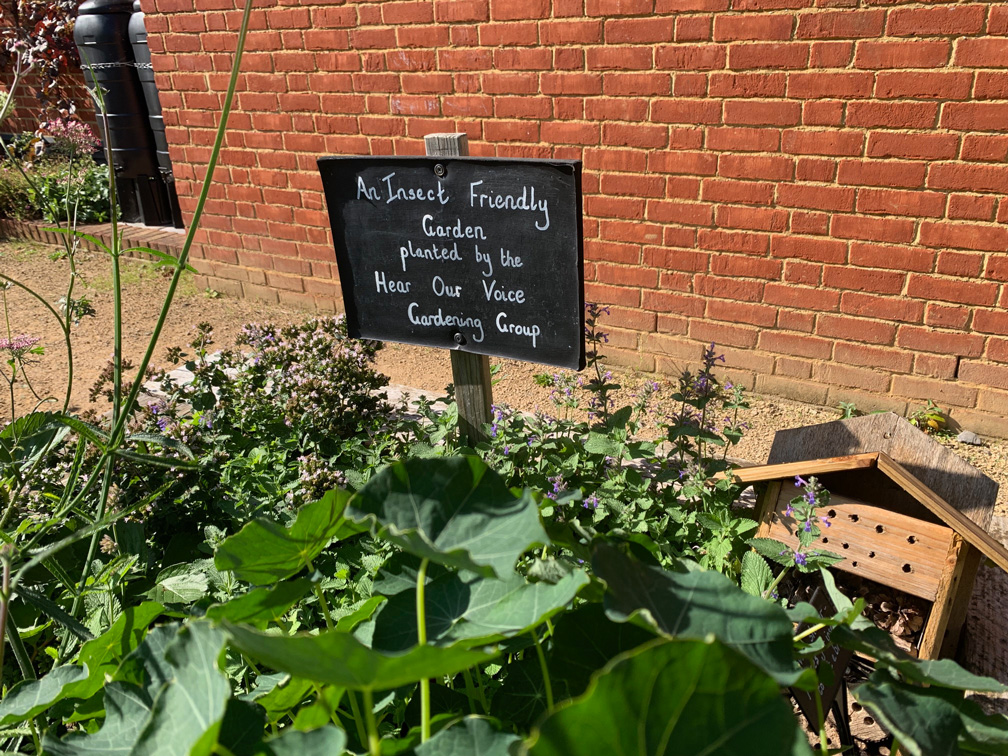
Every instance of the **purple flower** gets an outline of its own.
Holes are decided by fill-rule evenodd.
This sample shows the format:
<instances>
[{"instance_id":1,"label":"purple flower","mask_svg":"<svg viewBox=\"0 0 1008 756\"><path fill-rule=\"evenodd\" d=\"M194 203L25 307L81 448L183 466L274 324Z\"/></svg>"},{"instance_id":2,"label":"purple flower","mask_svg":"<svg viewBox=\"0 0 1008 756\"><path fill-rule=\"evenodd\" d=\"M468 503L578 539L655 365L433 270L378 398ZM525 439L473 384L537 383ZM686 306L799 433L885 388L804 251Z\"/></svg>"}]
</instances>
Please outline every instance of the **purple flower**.
<instances>
[{"instance_id":1,"label":"purple flower","mask_svg":"<svg viewBox=\"0 0 1008 756\"><path fill-rule=\"evenodd\" d=\"M806 486L809 484L800 476L795 476L795 486L798 487Z\"/></svg>"},{"instance_id":2,"label":"purple flower","mask_svg":"<svg viewBox=\"0 0 1008 756\"><path fill-rule=\"evenodd\" d=\"M807 566L807 558L805 554L801 552L795 552L794 557L795 564L801 566Z\"/></svg>"},{"instance_id":3,"label":"purple flower","mask_svg":"<svg viewBox=\"0 0 1008 756\"><path fill-rule=\"evenodd\" d=\"M831 522L829 517L825 516L820 516L820 520L824 526L828 528L831 527Z\"/></svg>"},{"instance_id":4,"label":"purple flower","mask_svg":"<svg viewBox=\"0 0 1008 756\"><path fill-rule=\"evenodd\" d=\"M583 505L585 509L597 509L600 502L596 494L593 493L592 495L584 500Z\"/></svg>"}]
</instances>

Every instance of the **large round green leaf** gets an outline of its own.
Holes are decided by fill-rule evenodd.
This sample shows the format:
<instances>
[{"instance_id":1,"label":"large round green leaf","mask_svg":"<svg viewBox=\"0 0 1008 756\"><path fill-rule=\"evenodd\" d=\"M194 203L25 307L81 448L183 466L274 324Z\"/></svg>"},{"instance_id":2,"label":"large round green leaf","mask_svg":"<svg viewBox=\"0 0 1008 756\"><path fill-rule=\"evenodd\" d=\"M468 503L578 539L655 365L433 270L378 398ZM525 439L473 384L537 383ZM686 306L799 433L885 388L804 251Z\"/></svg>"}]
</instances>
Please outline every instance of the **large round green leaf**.
<instances>
[{"instance_id":1,"label":"large round green leaf","mask_svg":"<svg viewBox=\"0 0 1008 756\"><path fill-rule=\"evenodd\" d=\"M514 745L521 739L514 734L497 731L487 719L470 715L458 723L437 733L433 738L415 748L416 756L512 756Z\"/></svg>"},{"instance_id":2,"label":"large round green leaf","mask_svg":"<svg viewBox=\"0 0 1008 756\"><path fill-rule=\"evenodd\" d=\"M806 737L775 681L735 651L717 641L656 641L616 658L595 680L583 697L562 705L534 731L528 749L532 756L698 756L806 756L811 753Z\"/></svg>"},{"instance_id":3,"label":"large round green leaf","mask_svg":"<svg viewBox=\"0 0 1008 756\"><path fill-rule=\"evenodd\" d=\"M592 563L597 575L608 583L605 605L608 616L615 621L628 621L636 616L667 636L699 639L712 635L743 654L783 685L793 686L803 674L794 660L791 621L779 606L745 593L720 573L709 571L674 572L643 564L625 555L613 546L600 544L594 549Z\"/></svg>"},{"instance_id":4,"label":"large round green leaf","mask_svg":"<svg viewBox=\"0 0 1008 756\"><path fill-rule=\"evenodd\" d=\"M544 622L567 606L589 579L582 570L571 571L557 583L530 583L522 576L514 573L506 579L485 578L473 573L441 570L425 585L427 641L432 644L444 646L464 641L469 645L483 645L522 633ZM417 643L416 594L415 583L411 588L390 596L372 621L362 626L355 634L362 639L369 638L371 647L389 652L408 650Z\"/></svg>"},{"instance_id":5,"label":"large round green leaf","mask_svg":"<svg viewBox=\"0 0 1008 756\"><path fill-rule=\"evenodd\" d=\"M935 686L924 688L898 681L885 672L877 671L865 683L852 689L853 695L883 726L897 737L902 750L914 756L942 756L961 753L1008 754L1008 716L984 714L977 703L965 699L961 691Z\"/></svg>"},{"instance_id":6,"label":"large round green leaf","mask_svg":"<svg viewBox=\"0 0 1008 756\"><path fill-rule=\"evenodd\" d=\"M239 579L258 585L271 584L289 577L300 571L312 560L335 538L356 532L343 518L344 508L350 496L345 490L334 490L325 494L322 499L305 505L299 509L294 522L288 529L268 519L257 519L248 523L237 533L224 540L218 547L215 556L215 566L220 570L232 570Z\"/></svg>"},{"instance_id":7,"label":"large round green leaf","mask_svg":"<svg viewBox=\"0 0 1008 756\"><path fill-rule=\"evenodd\" d=\"M287 729L278 737L264 742L265 753L269 756L337 756L344 753L347 741L346 734L339 728L331 725L307 732L301 732L292 728Z\"/></svg>"},{"instance_id":8,"label":"large round green leaf","mask_svg":"<svg viewBox=\"0 0 1008 756\"><path fill-rule=\"evenodd\" d=\"M549 660L549 669L554 685L564 684L574 696L581 693L587 688L592 676L617 656L653 640L655 635L652 630L642 628L630 623L614 622L607 617L602 606L597 603L589 603L561 616L554 628L552 650Z\"/></svg>"},{"instance_id":9,"label":"large round green leaf","mask_svg":"<svg viewBox=\"0 0 1008 756\"><path fill-rule=\"evenodd\" d=\"M332 631L311 635L281 636L264 634L245 626L223 622L233 644L244 653L278 671L287 672L294 676L357 690L370 689L375 690L390 689L422 679L454 674L474 665L494 658L498 652L491 650L418 646L405 653L391 655L372 650L347 633Z\"/></svg>"},{"instance_id":10,"label":"large round green leaf","mask_svg":"<svg viewBox=\"0 0 1008 756\"><path fill-rule=\"evenodd\" d=\"M66 697L66 692L72 685L88 678L88 668L74 665L57 666L39 680L24 680L12 687L0 703L0 726L11 725L34 717L56 702Z\"/></svg>"},{"instance_id":11,"label":"large round green leaf","mask_svg":"<svg viewBox=\"0 0 1008 756\"><path fill-rule=\"evenodd\" d=\"M206 622L194 622L180 628L176 637L165 649L165 660L170 670L170 676L154 700L150 718L141 732L132 752L132 756L187 756L194 745L201 740L210 728L218 725L224 716L226 705L231 696L231 684L218 665L218 658L223 648L225 639L223 633Z\"/></svg>"},{"instance_id":12,"label":"large round green leaf","mask_svg":"<svg viewBox=\"0 0 1008 756\"><path fill-rule=\"evenodd\" d=\"M369 481L351 500L346 509L347 516L360 522L369 521L374 532L418 556L442 564L488 576L505 576L511 573L519 556L531 546L547 542L547 536L539 520L538 508L528 491L516 497L500 477L475 456L443 459L417 459L391 464Z\"/></svg>"},{"instance_id":13,"label":"large round green leaf","mask_svg":"<svg viewBox=\"0 0 1008 756\"><path fill-rule=\"evenodd\" d=\"M130 754L137 739L150 714L150 703L142 690L126 683L113 682L106 685L104 694L105 720L100 730L94 734L71 733L61 741L47 735L43 743L44 753L54 756L112 756L119 754L126 756Z\"/></svg>"}]
</instances>

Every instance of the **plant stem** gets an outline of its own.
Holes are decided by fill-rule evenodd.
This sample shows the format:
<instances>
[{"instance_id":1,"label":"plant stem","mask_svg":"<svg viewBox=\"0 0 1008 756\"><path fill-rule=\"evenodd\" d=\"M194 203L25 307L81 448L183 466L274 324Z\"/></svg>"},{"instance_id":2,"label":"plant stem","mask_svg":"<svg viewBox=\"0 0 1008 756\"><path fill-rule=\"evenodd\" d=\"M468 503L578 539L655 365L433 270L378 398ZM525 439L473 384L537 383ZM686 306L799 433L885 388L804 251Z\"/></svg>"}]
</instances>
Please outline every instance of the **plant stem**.
<instances>
[{"instance_id":1,"label":"plant stem","mask_svg":"<svg viewBox=\"0 0 1008 756\"><path fill-rule=\"evenodd\" d=\"M821 695L817 685L815 692L816 709L819 722L819 735L821 756L829 756L829 752L826 733L826 725Z\"/></svg>"},{"instance_id":2,"label":"plant stem","mask_svg":"<svg viewBox=\"0 0 1008 756\"><path fill-rule=\"evenodd\" d=\"M358 739L362 745L369 742L367 733L355 692L348 689L347 694L350 704L357 731Z\"/></svg>"},{"instance_id":3,"label":"plant stem","mask_svg":"<svg viewBox=\"0 0 1008 756\"><path fill-rule=\"evenodd\" d=\"M425 608L425 588L426 576L429 560L425 557L421 562L417 577L416 598L416 610L418 645L423 646L427 644L427 638ZM430 681L427 677L419 680L421 696L421 743L429 740L431 731L430 690Z\"/></svg>"},{"instance_id":4,"label":"plant stem","mask_svg":"<svg viewBox=\"0 0 1008 756\"><path fill-rule=\"evenodd\" d=\"M484 713L484 714L489 715L490 711L488 702L485 693L482 676L478 666L474 667L476 675L476 682L477 690Z\"/></svg>"},{"instance_id":5,"label":"plant stem","mask_svg":"<svg viewBox=\"0 0 1008 756\"><path fill-rule=\"evenodd\" d=\"M470 714L476 714L476 706L475 699L476 693L471 674L468 669L464 669L463 674L467 696L469 700ZM2 656L0 656L0 664L2 664Z\"/></svg>"},{"instance_id":6,"label":"plant stem","mask_svg":"<svg viewBox=\"0 0 1008 756\"><path fill-rule=\"evenodd\" d=\"M40 742L38 735L37 729L34 718L30 718L28 721L31 732L32 737L35 747L35 753L42 753Z\"/></svg>"},{"instance_id":7,"label":"plant stem","mask_svg":"<svg viewBox=\"0 0 1008 756\"><path fill-rule=\"evenodd\" d=\"M2 585L0 588L0 676L2 676L5 647L5 636L10 596L10 559L7 553L10 547L5 545L3 548L5 553L1 556L3 562Z\"/></svg>"},{"instance_id":8,"label":"plant stem","mask_svg":"<svg viewBox=\"0 0 1008 756\"><path fill-rule=\"evenodd\" d=\"M6 627L6 632L16 659L25 679L33 680L38 679L35 671L16 626L11 617L8 615Z\"/></svg>"},{"instance_id":9,"label":"plant stem","mask_svg":"<svg viewBox=\"0 0 1008 756\"><path fill-rule=\"evenodd\" d=\"M313 581L313 589L320 603L328 630L332 630L334 626L329 607L321 587L319 583ZM314 574L315 570L310 559L306 561L308 567Z\"/></svg>"},{"instance_id":10,"label":"plant stem","mask_svg":"<svg viewBox=\"0 0 1008 756\"><path fill-rule=\"evenodd\" d=\"M790 571L790 568L784 568L775 578L768 588L764 592L762 596L765 599L771 596L774 590Z\"/></svg>"},{"instance_id":11,"label":"plant stem","mask_svg":"<svg viewBox=\"0 0 1008 756\"><path fill-rule=\"evenodd\" d=\"M539 662L543 679L547 704L547 711L552 712L554 705L554 699L550 676L544 653L541 646L537 631L534 627L531 632Z\"/></svg>"},{"instance_id":12,"label":"plant stem","mask_svg":"<svg viewBox=\"0 0 1008 756\"><path fill-rule=\"evenodd\" d=\"M792 640L796 642L801 640L808 636L817 632L827 626L825 623L818 623L797 634Z\"/></svg>"},{"instance_id":13,"label":"plant stem","mask_svg":"<svg viewBox=\"0 0 1008 756\"><path fill-rule=\"evenodd\" d=\"M91 565L101 535L97 530L91 537L87 554L80 579L70 612L71 616L76 618L80 606L90 573ZM104 518L114 469L114 458L106 453L104 457L104 472L95 515L96 522ZM58 660L62 659L69 648L71 636L67 634L60 646Z\"/></svg>"},{"instance_id":14,"label":"plant stem","mask_svg":"<svg viewBox=\"0 0 1008 756\"><path fill-rule=\"evenodd\" d=\"M152 359L156 345L167 318L167 314L187 263L213 180L213 175L220 155L235 94L252 8L252 0L246 0L236 46L235 54L227 91L223 103L221 118L202 187L192 219L160 312L156 322L145 353L138 366L136 379L133 383L125 407L133 406L142 387L143 377ZM119 419L110 435L110 444L116 447L121 437L127 415L123 414Z\"/></svg>"},{"instance_id":15,"label":"plant stem","mask_svg":"<svg viewBox=\"0 0 1008 756\"><path fill-rule=\"evenodd\" d=\"M380 740L374 715L374 707L372 691L368 688L363 691L365 715L367 726L367 737L369 752L370 756L381 756Z\"/></svg>"}]
</instances>

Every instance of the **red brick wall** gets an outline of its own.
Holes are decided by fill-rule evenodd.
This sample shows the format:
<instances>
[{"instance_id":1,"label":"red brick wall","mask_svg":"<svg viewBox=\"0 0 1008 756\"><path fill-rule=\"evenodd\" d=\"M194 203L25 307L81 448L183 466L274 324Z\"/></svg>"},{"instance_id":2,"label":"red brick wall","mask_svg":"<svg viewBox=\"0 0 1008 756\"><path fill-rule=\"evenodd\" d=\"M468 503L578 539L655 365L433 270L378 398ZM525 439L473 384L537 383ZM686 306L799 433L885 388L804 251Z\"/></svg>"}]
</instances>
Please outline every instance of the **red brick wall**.
<instances>
[{"instance_id":1,"label":"red brick wall","mask_svg":"<svg viewBox=\"0 0 1008 756\"><path fill-rule=\"evenodd\" d=\"M334 258L315 158L325 154L413 154L423 152L422 135L436 131L467 131L473 154L583 159L587 299L610 304L611 360L649 370L676 370L712 340L725 350L734 378L758 390L823 403L853 401L861 408L914 409L930 397L974 430L1008 433L1008 120L1008 6L997 3L907 3L891 0L755 0L422 0L328 3L258 2L232 125L205 221L202 270L209 285L223 291L326 309L338 302ZM234 0L143 0L183 208L190 213L208 154L240 17Z\"/></svg>"},{"instance_id":2,"label":"red brick wall","mask_svg":"<svg viewBox=\"0 0 1008 756\"><path fill-rule=\"evenodd\" d=\"M15 93L15 99L6 121L0 125L0 132L5 133L35 132L41 122L56 114L56 110L48 110L42 106L37 93L37 75L29 74L19 83ZM93 103L88 94L81 74L71 86L70 95L73 99L77 114L86 124L96 127ZM8 93L13 80L11 73L0 74L0 92Z\"/></svg>"}]
</instances>

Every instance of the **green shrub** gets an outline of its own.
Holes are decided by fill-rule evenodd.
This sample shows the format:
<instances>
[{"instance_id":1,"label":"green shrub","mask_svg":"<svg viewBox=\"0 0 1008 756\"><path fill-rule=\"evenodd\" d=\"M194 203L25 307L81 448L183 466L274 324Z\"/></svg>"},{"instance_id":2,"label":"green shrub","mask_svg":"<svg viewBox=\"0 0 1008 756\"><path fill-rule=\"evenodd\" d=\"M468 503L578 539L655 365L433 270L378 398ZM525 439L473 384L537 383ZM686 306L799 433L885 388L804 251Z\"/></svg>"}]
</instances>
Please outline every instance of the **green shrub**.
<instances>
[{"instance_id":1,"label":"green shrub","mask_svg":"<svg viewBox=\"0 0 1008 756\"><path fill-rule=\"evenodd\" d=\"M29 183L17 169L8 165L2 165L0 169L0 217L15 220L30 220L39 218L40 214L31 200Z\"/></svg>"},{"instance_id":2,"label":"green shrub","mask_svg":"<svg viewBox=\"0 0 1008 756\"><path fill-rule=\"evenodd\" d=\"M36 211L47 221L55 223L66 219L67 215L75 216L78 223L101 223L109 220L108 165L96 165L90 158L79 160L76 164L51 162L41 165L35 173L35 187L29 192L30 200Z\"/></svg>"}]
</instances>

